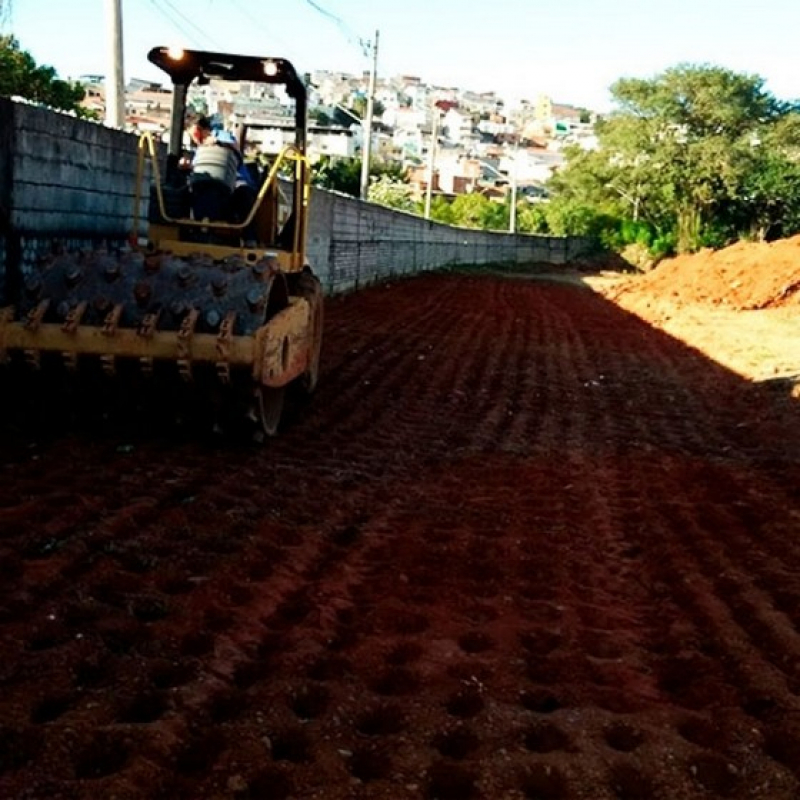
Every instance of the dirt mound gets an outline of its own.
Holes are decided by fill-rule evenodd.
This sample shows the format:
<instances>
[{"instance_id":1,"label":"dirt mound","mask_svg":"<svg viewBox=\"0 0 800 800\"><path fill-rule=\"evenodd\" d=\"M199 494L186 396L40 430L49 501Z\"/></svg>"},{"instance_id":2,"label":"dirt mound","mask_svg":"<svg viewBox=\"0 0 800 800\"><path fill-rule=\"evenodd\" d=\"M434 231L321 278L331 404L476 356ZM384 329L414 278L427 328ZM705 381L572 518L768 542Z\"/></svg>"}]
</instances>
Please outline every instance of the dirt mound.
<instances>
[{"instance_id":1,"label":"dirt mound","mask_svg":"<svg viewBox=\"0 0 800 800\"><path fill-rule=\"evenodd\" d=\"M685 303L705 303L740 310L764 309L778 306L800 304L800 236L768 243L755 243L741 242L720 250L705 250L695 254L678 256L661 262L652 272L625 284L624 291L635 290Z\"/></svg>"}]
</instances>

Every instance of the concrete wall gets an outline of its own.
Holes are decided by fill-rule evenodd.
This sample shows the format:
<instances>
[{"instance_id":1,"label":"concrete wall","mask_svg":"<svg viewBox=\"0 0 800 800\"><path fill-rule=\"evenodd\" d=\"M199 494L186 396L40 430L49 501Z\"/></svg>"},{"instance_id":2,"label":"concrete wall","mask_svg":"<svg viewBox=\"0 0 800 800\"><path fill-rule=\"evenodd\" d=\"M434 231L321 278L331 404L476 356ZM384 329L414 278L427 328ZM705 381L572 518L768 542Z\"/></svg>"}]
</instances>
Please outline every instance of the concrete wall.
<instances>
[{"instance_id":1,"label":"concrete wall","mask_svg":"<svg viewBox=\"0 0 800 800\"><path fill-rule=\"evenodd\" d=\"M50 111L0 98L0 306L9 302L21 280L37 259L57 246L70 250L123 245L132 229L138 137ZM328 293L348 291L393 275L409 274L448 265L500 263L566 263L586 250L587 242L575 239L504 234L454 228L322 190L312 190L308 246L309 259ZM144 215L145 198L139 211Z\"/></svg>"},{"instance_id":2,"label":"concrete wall","mask_svg":"<svg viewBox=\"0 0 800 800\"><path fill-rule=\"evenodd\" d=\"M409 274L444 266L498 264L543 264L563 265L586 253L591 243L575 237L546 237L482 231L448 226L424 220L417 216L316 189L312 194L308 246L308 259L330 293L350 290L393 275Z\"/></svg>"},{"instance_id":3,"label":"concrete wall","mask_svg":"<svg viewBox=\"0 0 800 800\"><path fill-rule=\"evenodd\" d=\"M124 243L133 224L133 190L138 144L136 137L66 115L0 98L0 304L13 293L15 285L38 258L56 246L72 250Z\"/></svg>"}]
</instances>

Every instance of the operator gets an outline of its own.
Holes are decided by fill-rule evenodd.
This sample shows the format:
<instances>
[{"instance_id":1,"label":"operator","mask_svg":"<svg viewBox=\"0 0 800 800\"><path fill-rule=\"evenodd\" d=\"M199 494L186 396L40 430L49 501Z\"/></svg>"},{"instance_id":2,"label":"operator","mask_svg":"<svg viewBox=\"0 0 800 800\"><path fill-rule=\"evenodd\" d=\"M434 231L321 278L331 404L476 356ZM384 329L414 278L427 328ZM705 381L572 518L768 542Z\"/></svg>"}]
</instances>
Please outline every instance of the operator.
<instances>
[{"instance_id":1,"label":"operator","mask_svg":"<svg viewBox=\"0 0 800 800\"><path fill-rule=\"evenodd\" d=\"M191 169L194 153L198 147L208 143L213 134L213 128L210 118L206 116L199 116L188 126L186 137L188 139L187 146L188 154L183 156L178 165L183 169Z\"/></svg>"}]
</instances>

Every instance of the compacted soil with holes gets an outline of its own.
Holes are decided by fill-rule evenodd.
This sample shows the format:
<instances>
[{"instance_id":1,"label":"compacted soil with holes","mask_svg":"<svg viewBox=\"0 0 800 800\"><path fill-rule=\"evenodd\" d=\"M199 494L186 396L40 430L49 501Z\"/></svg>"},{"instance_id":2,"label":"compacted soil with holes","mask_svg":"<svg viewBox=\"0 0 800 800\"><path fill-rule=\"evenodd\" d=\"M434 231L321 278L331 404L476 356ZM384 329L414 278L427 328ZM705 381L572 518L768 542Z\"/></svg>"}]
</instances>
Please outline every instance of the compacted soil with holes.
<instances>
[{"instance_id":1,"label":"compacted soil with holes","mask_svg":"<svg viewBox=\"0 0 800 800\"><path fill-rule=\"evenodd\" d=\"M0 446L0 798L431 800L755 798L789 800L800 794L800 409L789 393L749 381L579 283L430 274L328 301L320 391L276 439L256 450L137 430L64 431L39 442L9 431Z\"/></svg>"}]
</instances>

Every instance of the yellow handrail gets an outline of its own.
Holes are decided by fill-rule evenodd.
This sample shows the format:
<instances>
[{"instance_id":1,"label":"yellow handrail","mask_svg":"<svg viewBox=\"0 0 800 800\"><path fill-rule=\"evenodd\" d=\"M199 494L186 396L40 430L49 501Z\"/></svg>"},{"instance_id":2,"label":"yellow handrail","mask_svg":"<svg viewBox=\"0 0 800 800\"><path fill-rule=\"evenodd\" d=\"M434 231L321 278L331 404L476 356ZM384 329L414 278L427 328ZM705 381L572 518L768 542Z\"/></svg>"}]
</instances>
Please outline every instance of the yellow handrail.
<instances>
[{"instance_id":1,"label":"yellow handrail","mask_svg":"<svg viewBox=\"0 0 800 800\"><path fill-rule=\"evenodd\" d=\"M284 163L294 162L295 176L295 191L301 192L299 201L303 212L295 220L292 251L294 260L293 269L302 269L305 259L305 245L307 225L307 211L310 193L310 162L306 155L294 144L284 146L274 161L268 174L262 183L248 216L239 223L171 217L166 213L157 153L153 136L148 132L143 132L140 137L138 147L136 186L134 196L134 214L132 230L138 235L139 212L141 205L145 160L148 155L152 164L159 211L162 219L171 224L226 230L236 230L241 231L251 224L264 198L278 179L279 172ZM294 203L295 213L298 209L298 202L295 198Z\"/></svg>"}]
</instances>

